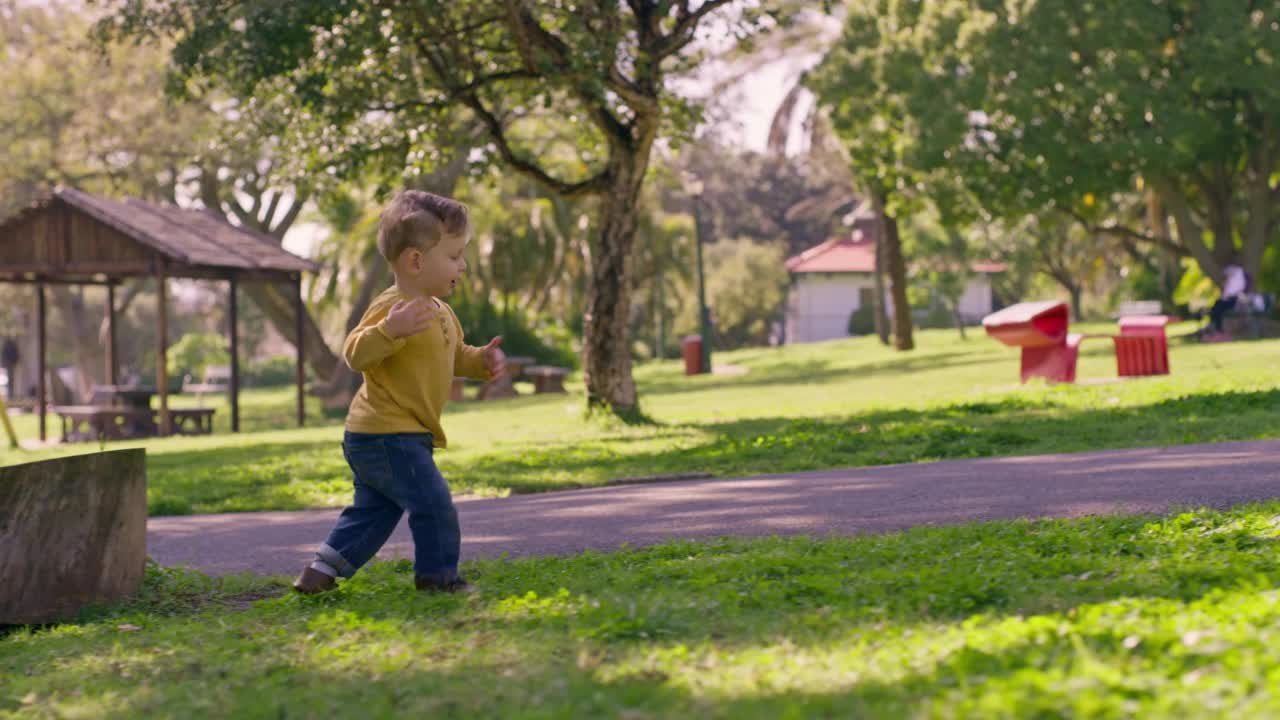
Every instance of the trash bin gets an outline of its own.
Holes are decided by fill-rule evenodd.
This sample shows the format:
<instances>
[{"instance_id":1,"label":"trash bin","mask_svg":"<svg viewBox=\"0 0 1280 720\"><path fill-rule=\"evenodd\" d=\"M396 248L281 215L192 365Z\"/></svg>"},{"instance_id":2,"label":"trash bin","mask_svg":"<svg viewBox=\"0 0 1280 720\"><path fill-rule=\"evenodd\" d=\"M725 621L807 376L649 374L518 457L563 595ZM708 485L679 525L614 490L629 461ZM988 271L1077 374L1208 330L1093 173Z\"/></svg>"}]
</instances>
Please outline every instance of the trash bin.
<instances>
[{"instance_id":1,"label":"trash bin","mask_svg":"<svg viewBox=\"0 0 1280 720\"><path fill-rule=\"evenodd\" d=\"M1066 304L1058 300L1016 304L985 317L982 324L988 335L1007 345L1021 348L1021 378L1024 383L1031 377L1041 377L1053 382L1074 382L1080 336L1068 336L1069 310Z\"/></svg>"},{"instance_id":2,"label":"trash bin","mask_svg":"<svg viewBox=\"0 0 1280 720\"><path fill-rule=\"evenodd\" d=\"M1169 374L1169 363L1166 327L1172 319L1162 315L1125 316L1119 319L1120 335L1114 338L1117 360L1118 375L1124 377L1159 375Z\"/></svg>"},{"instance_id":3,"label":"trash bin","mask_svg":"<svg viewBox=\"0 0 1280 720\"><path fill-rule=\"evenodd\" d=\"M682 350L682 355L685 365L685 374L690 376L703 373L702 360L702 339L700 335L690 335L684 337L681 344Z\"/></svg>"}]
</instances>

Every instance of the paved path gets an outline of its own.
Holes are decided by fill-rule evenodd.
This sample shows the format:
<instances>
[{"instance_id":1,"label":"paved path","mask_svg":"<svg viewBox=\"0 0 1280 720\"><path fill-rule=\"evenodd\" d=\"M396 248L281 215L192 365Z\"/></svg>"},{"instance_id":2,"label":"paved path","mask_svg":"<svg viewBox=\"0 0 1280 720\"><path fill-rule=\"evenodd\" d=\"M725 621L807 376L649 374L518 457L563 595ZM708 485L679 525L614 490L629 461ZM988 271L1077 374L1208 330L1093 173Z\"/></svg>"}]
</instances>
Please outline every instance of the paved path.
<instances>
[{"instance_id":1,"label":"paved path","mask_svg":"<svg viewBox=\"0 0 1280 720\"><path fill-rule=\"evenodd\" d=\"M740 479L683 481L494 498L459 499L465 557L570 554L589 549L612 550L624 542L639 546L680 538L878 532L917 526L1020 517L1073 517L1096 514L1157 512L1180 506L1223 506L1280 497L1280 440L994 459L784 474ZM331 527L339 511L318 510L152 518L148 524L148 551L159 563L188 565L211 573L252 572L270 574L296 573ZM412 557L412 542L403 520L380 557Z\"/></svg>"}]
</instances>

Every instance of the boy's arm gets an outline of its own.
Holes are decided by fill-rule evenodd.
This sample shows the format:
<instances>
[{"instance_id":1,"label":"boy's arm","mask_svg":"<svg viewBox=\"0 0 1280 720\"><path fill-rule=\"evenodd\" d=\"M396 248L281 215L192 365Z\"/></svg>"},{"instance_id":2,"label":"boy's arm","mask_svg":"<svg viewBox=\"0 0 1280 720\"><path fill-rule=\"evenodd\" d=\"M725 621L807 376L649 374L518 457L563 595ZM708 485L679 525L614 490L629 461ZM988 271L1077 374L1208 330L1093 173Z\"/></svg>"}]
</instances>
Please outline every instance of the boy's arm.
<instances>
[{"instance_id":1,"label":"boy's arm","mask_svg":"<svg viewBox=\"0 0 1280 720\"><path fill-rule=\"evenodd\" d=\"M454 360L454 374L458 376L482 380L488 380L492 378L483 359L482 348L465 344L462 340L463 332L460 323L451 311L453 322L459 341Z\"/></svg>"},{"instance_id":2,"label":"boy's arm","mask_svg":"<svg viewBox=\"0 0 1280 720\"><path fill-rule=\"evenodd\" d=\"M344 344L343 353L344 360L353 371L362 372L376 366L389 356L403 348L407 342L405 338L393 338L386 327L389 308L385 306L372 308L348 336Z\"/></svg>"}]
</instances>

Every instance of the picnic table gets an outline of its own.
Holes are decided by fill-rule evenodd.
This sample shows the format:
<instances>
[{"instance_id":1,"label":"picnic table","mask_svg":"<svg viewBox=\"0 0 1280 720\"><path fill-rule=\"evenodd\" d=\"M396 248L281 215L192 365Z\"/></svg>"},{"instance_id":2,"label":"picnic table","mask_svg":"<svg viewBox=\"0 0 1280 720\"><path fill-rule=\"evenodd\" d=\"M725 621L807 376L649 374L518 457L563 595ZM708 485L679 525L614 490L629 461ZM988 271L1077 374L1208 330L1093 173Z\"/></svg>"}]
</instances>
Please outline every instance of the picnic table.
<instances>
[{"instance_id":1,"label":"picnic table","mask_svg":"<svg viewBox=\"0 0 1280 720\"><path fill-rule=\"evenodd\" d=\"M157 436L159 432L158 411L151 408L151 399L156 393L155 389L139 386L100 385L92 388L90 405L59 405L52 408L60 418L63 442L134 439ZM214 408L176 409L172 407L169 411L172 433L183 435L211 434Z\"/></svg>"},{"instance_id":2,"label":"picnic table","mask_svg":"<svg viewBox=\"0 0 1280 720\"><path fill-rule=\"evenodd\" d=\"M1023 383L1036 376L1052 382L1075 383L1079 345L1087 339L1110 339L1115 349L1118 375L1122 377L1148 376L1170 374L1166 328L1171 319L1164 315L1129 316L1119 319L1119 335L1068 333L1069 311L1066 303L1059 301L1042 301L1016 304L987 316L983 321L984 328L990 336L1007 345L1021 348L1021 379Z\"/></svg>"},{"instance_id":3,"label":"picnic table","mask_svg":"<svg viewBox=\"0 0 1280 720\"><path fill-rule=\"evenodd\" d=\"M489 400L507 397L514 397L519 394L514 387L514 381L521 379L526 368L532 365L535 361L534 357L518 356L510 356L505 359L506 371L503 376L494 378L485 383L478 392L477 399L484 400Z\"/></svg>"},{"instance_id":4,"label":"picnic table","mask_svg":"<svg viewBox=\"0 0 1280 720\"><path fill-rule=\"evenodd\" d=\"M151 398L157 393L154 389L138 386L106 385L97 385L92 388L92 393L91 403L95 405L107 405L136 408L150 408Z\"/></svg>"},{"instance_id":5,"label":"picnic table","mask_svg":"<svg viewBox=\"0 0 1280 720\"><path fill-rule=\"evenodd\" d=\"M536 394L549 393L565 393L564 379L569 372L569 368L539 365L535 365L524 369L524 377L534 384Z\"/></svg>"}]
</instances>

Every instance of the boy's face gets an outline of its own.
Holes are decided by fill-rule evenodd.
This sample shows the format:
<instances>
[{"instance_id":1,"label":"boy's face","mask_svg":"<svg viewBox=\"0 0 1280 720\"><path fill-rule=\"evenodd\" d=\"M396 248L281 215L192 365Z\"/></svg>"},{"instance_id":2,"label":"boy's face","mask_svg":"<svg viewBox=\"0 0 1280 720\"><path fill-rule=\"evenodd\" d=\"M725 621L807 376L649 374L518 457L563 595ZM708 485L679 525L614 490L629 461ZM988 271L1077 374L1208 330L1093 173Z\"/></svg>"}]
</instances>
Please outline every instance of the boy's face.
<instances>
[{"instance_id":1,"label":"boy's face","mask_svg":"<svg viewBox=\"0 0 1280 720\"><path fill-rule=\"evenodd\" d=\"M424 295L439 297L448 297L456 287L467 266L464 256L465 248L469 239L467 234L445 238L427 251L411 248L402 253L396 264L397 276L402 282L406 280L412 289Z\"/></svg>"}]
</instances>

